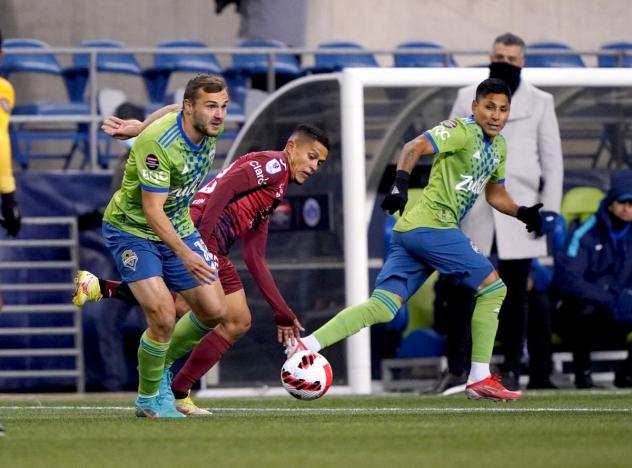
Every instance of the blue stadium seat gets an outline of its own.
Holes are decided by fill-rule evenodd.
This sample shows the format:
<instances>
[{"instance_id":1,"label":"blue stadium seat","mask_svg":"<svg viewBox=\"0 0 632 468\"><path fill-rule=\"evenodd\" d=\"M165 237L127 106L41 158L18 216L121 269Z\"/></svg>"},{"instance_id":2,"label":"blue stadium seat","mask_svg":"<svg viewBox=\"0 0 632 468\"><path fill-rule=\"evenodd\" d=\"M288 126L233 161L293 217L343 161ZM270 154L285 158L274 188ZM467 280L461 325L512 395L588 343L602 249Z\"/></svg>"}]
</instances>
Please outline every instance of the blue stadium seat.
<instances>
[{"instance_id":1,"label":"blue stadium seat","mask_svg":"<svg viewBox=\"0 0 632 468\"><path fill-rule=\"evenodd\" d=\"M132 53L114 53L110 54L106 53L97 53L97 72L117 73L135 75L141 75L141 67ZM120 49L124 48L124 44L118 41L110 40L86 40L79 44L80 47L91 48L105 48ZM75 66L84 67L89 68L90 54L86 54L80 53L73 56L73 62Z\"/></svg>"},{"instance_id":2,"label":"blue stadium seat","mask_svg":"<svg viewBox=\"0 0 632 468\"><path fill-rule=\"evenodd\" d=\"M149 98L152 103L160 103L164 102L169 80L172 73L179 72L185 72L202 73L218 75L222 74L222 69L217 59L214 54L208 52L196 54L184 54L169 52L168 48L205 48L209 47L203 42L190 40L175 40L158 43L157 47L168 49L163 52L154 55L154 66L144 69L142 72Z\"/></svg>"},{"instance_id":3,"label":"blue stadium seat","mask_svg":"<svg viewBox=\"0 0 632 468\"><path fill-rule=\"evenodd\" d=\"M15 159L23 168L27 168L31 159L58 158L63 158L67 167L75 150L81 148L87 158L88 138L88 133L81 128L77 130L47 129L35 124L22 123L11 125L12 145ZM30 73L50 75L62 80L70 97L70 88L63 71L53 53L33 54L6 54L0 72L1 76L8 77L15 73ZM89 115L89 106L85 103L71 100L70 102L59 102L39 101L17 104L13 110L13 115L44 116L75 115ZM72 146L69 152L61 154L43 153L37 154L32 151L32 143L47 140L72 141ZM6 39L3 43L3 49L22 48L45 49L49 48L48 44L35 39L26 38Z\"/></svg>"},{"instance_id":4,"label":"blue stadium seat","mask_svg":"<svg viewBox=\"0 0 632 468\"><path fill-rule=\"evenodd\" d=\"M341 71L344 67L377 67L379 66L373 54L367 53L347 54L343 53L333 54L326 54L316 53L314 57L314 66L304 69L305 73L325 73ZM337 49L341 48L348 49L356 49L363 50L362 46L354 42L344 41L336 41L318 44L320 49Z\"/></svg>"},{"instance_id":5,"label":"blue stadium seat","mask_svg":"<svg viewBox=\"0 0 632 468\"><path fill-rule=\"evenodd\" d=\"M431 54L405 54L396 52L394 55L394 67L446 67L444 66L456 67L458 66L452 54L437 53ZM429 41L412 41L402 43L397 46L397 49L415 49L424 52L437 50L438 53L444 48L440 44ZM447 65L446 64L447 57Z\"/></svg>"},{"instance_id":6,"label":"blue stadium seat","mask_svg":"<svg viewBox=\"0 0 632 468\"><path fill-rule=\"evenodd\" d=\"M563 52L573 50L567 45L560 42L536 42L528 45L526 55L526 67L586 67L579 54L560 54L555 52ZM549 51L554 53L548 54L532 54L531 51Z\"/></svg>"},{"instance_id":7,"label":"blue stadium seat","mask_svg":"<svg viewBox=\"0 0 632 468\"><path fill-rule=\"evenodd\" d=\"M618 55L598 55L598 67L632 67L632 42L613 42L602 45L601 49L605 51L617 52L621 53Z\"/></svg>"}]
</instances>

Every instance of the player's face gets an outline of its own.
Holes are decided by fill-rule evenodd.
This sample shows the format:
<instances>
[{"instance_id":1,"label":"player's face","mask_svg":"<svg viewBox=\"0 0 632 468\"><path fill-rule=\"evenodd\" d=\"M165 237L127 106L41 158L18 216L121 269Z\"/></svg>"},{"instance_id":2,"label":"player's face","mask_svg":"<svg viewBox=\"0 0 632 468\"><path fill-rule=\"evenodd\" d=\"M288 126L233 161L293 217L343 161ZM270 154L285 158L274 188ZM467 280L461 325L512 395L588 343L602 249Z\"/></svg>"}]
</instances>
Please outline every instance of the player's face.
<instances>
[{"instance_id":1,"label":"player's face","mask_svg":"<svg viewBox=\"0 0 632 468\"><path fill-rule=\"evenodd\" d=\"M504 62L522 68L524 65L525 60L522 47L515 45L506 45L499 43L495 43L490 58L491 62Z\"/></svg>"},{"instance_id":2,"label":"player's face","mask_svg":"<svg viewBox=\"0 0 632 468\"><path fill-rule=\"evenodd\" d=\"M632 200L622 202L614 201L610 204L609 209L612 213L615 216L624 222L632 222Z\"/></svg>"},{"instance_id":3,"label":"player's face","mask_svg":"<svg viewBox=\"0 0 632 468\"><path fill-rule=\"evenodd\" d=\"M185 111L188 110L190 114L191 123L194 129L202 135L211 136L213 137L219 135L226 117L228 104L229 99L226 89L216 93L207 93L199 89L195 102L185 101Z\"/></svg>"},{"instance_id":4,"label":"player's face","mask_svg":"<svg viewBox=\"0 0 632 468\"><path fill-rule=\"evenodd\" d=\"M287 144L286 149L288 153L288 159L290 167L291 181L300 185L307 181L313 175L317 172L327 159L328 155L328 150L319 142L313 139L299 136L299 137L290 139Z\"/></svg>"},{"instance_id":5,"label":"player's face","mask_svg":"<svg viewBox=\"0 0 632 468\"><path fill-rule=\"evenodd\" d=\"M493 137L499 134L504 127L509 116L510 105L509 98L503 94L492 93L482 97L478 101L474 100L472 104L472 111L476 121L488 137Z\"/></svg>"}]
</instances>

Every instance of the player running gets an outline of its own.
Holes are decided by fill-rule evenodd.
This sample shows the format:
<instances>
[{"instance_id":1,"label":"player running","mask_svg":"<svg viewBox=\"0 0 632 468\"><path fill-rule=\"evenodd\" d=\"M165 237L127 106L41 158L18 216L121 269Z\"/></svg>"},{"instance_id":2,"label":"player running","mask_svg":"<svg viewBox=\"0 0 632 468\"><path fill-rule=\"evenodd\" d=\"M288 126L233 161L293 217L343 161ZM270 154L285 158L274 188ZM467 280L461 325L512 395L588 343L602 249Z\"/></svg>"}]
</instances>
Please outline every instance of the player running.
<instances>
[{"instance_id":1,"label":"player running","mask_svg":"<svg viewBox=\"0 0 632 468\"><path fill-rule=\"evenodd\" d=\"M250 327L251 317L243 286L236 269L228 257L231 246L240 238L244 240L243 253L245 262L263 296L272 308L277 328L277 337L280 343L290 343L299 338L303 327L278 290L265 259L269 217L285 197L289 183L302 184L318 171L328 156L329 142L325 133L317 127L303 124L297 126L289 138L283 151L265 151L246 154L235 161L198 192L191 206L191 218L209 250L218 257L219 278L228 310L214 330L197 320L178 297L178 308L185 313L177 322L165 362L167 368L193 348L193 353L171 383L178 410L187 415L203 415L211 413L196 406L189 395L192 387ZM131 303L137 302L126 283L99 279L90 273L78 272L73 302L80 306L87 300L99 300L103 297L121 299Z\"/></svg>"},{"instance_id":2,"label":"player running","mask_svg":"<svg viewBox=\"0 0 632 468\"><path fill-rule=\"evenodd\" d=\"M529 231L541 231L540 204L528 208L517 206L504 187L506 144L500 133L509 116L511 96L509 88L499 79L488 79L479 84L472 106L473 117L445 121L405 144L399 157L395 182L380 206L391 213L398 211L403 214L394 227L391 252L378 276L371 297L364 303L346 308L313 333L285 349L289 356L299 349L308 349L316 352L356 333L363 327L391 321L401 306L426 280L434 270L456 277L475 292L476 304L472 319L472 363L465 394L472 399L515 400L521 398L521 393L506 390L496 375L490 375L490 363L498 322L498 314L506 293L506 287L487 258L480 253L457 226L483 190L490 205L501 212L525 222ZM429 181L419 201L405 210L410 173L420 157L434 155Z\"/></svg>"}]
</instances>

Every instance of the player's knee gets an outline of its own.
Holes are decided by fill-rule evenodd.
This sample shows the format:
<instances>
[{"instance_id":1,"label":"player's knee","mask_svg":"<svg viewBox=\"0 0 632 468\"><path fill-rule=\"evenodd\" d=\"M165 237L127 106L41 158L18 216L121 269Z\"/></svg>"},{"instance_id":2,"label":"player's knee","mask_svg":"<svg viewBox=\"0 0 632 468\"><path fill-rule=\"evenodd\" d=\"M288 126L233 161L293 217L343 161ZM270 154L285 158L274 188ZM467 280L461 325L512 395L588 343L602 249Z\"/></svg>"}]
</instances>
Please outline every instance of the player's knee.
<instances>
[{"instance_id":1,"label":"player's knee","mask_svg":"<svg viewBox=\"0 0 632 468\"><path fill-rule=\"evenodd\" d=\"M250 330L251 326L251 320L250 316L243 316L241 317L230 317L223 320L221 325L225 332L226 337L231 341L235 341L242 337Z\"/></svg>"}]
</instances>

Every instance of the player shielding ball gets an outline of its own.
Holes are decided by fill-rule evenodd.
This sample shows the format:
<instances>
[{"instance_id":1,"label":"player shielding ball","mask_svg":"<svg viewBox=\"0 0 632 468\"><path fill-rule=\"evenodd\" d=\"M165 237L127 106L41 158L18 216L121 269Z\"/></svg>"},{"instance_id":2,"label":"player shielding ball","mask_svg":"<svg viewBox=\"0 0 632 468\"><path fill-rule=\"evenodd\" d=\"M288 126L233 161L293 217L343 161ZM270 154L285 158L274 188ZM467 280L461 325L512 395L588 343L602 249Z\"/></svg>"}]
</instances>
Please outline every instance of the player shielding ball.
<instances>
[{"instance_id":1,"label":"player shielding ball","mask_svg":"<svg viewBox=\"0 0 632 468\"><path fill-rule=\"evenodd\" d=\"M239 158L198 191L191 205L191 218L206 246L218 259L219 281L222 287L226 312L214 330L200 321L179 298L177 304L182 313L187 312L178 321L164 362L167 368L193 348L193 352L172 383L177 409L185 414L203 415L209 412L195 406L189 395L190 389L250 327L251 317L242 282L235 267L228 257L231 246L239 239L243 239L243 254L245 263L265 299L271 306L277 326L277 339L283 344L298 340L303 327L279 291L265 259L265 253L270 215L286 196L289 183L302 184L317 173L328 157L329 142L325 133L313 125L301 124L295 128L282 151L265 151L250 153ZM73 302L80 306L87 300L98 300L102 297L121 299L131 303L137 302L127 284L109 280L102 280L87 272L79 272Z\"/></svg>"},{"instance_id":2,"label":"player shielding ball","mask_svg":"<svg viewBox=\"0 0 632 468\"><path fill-rule=\"evenodd\" d=\"M346 308L312 334L285 349L289 356L300 349L318 351L354 334L363 327L391 321L399 309L435 270L456 277L475 293L476 305L472 319L472 365L466 389L467 397L475 399L513 400L521 398L521 393L506 390L496 375L491 375L489 367L498 323L498 313L506 293L506 287L488 259L476 249L457 226L483 190L490 205L502 213L516 217L525 223L529 231L541 231L540 204L528 208L516 205L505 188L504 177L506 154L505 140L500 134L509 116L511 96L509 88L499 79L487 79L479 84L472 106L473 116L445 121L405 144L399 156L395 181L381 207L391 213L398 211L403 214L395 225L390 253L377 279L372 295L366 302ZM406 209L409 175L420 157L433 155L434 159L428 183L419 201Z\"/></svg>"}]
</instances>

